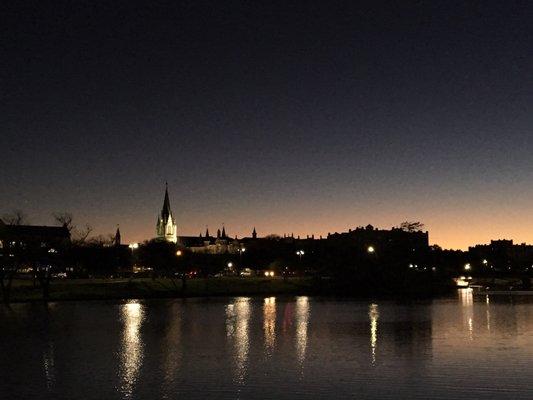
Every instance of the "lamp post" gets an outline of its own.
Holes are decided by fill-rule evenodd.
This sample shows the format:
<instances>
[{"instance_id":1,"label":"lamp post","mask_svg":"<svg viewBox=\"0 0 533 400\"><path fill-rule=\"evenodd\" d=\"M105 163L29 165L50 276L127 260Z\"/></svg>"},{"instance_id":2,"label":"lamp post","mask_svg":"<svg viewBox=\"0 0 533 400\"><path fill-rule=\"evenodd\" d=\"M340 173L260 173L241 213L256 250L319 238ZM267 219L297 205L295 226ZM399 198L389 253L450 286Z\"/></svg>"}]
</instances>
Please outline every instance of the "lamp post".
<instances>
[{"instance_id":1,"label":"lamp post","mask_svg":"<svg viewBox=\"0 0 533 400\"><path fill-rule=\"evenodd\" d=\"M243 254L246 250L246 248L242 247L241 246L238 250L239 254L239 268L242 268L242 256Z\"/></svg>"},{"instance_id":2,"label":"lamp post","mask_svg":"<svg viewBox=\"0 0 533 400\"><path fill-rule=\"evenodd\" d=\"M135 273L135 269L137 268L136 250L139 248L139 244L137 243L130 243L127 247L131 250L132 262L131 272L134 273ZM133 276L131 273L130 278L130 282Z\"/></svg>"},{"instance_id":3,"label":"lamp post","mask_svg":"<svg viewBox=\"0 0 533 400\"><path fill-rule=\"evenodd\" d=\"M301 270L303 270L302 265L302 258L305 253L304 250L298 250L297 252L296 250L296 255L298 255L299 259L300 269L300 273L304 272Z\"/></svg>"}]
</instances>

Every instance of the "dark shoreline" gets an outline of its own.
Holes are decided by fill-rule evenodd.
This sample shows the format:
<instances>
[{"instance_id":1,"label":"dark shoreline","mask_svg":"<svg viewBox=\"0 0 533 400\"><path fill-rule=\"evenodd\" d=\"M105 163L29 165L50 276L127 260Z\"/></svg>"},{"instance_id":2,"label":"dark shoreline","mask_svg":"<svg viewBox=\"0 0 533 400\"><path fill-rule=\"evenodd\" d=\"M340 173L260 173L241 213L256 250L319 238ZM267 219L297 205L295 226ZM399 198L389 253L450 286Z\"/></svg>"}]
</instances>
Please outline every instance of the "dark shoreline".
<instances>
[{"instance_id":1,"label":"dark shoreline","mask_svg":"<svg viewBox=\"0 0 533 400\"><path fill-rule=\"evenodd\" d=\"M319 285L313 278L303 277L285 279L281 278L226 278L192 279L187 281L186 290L182 290L181 281L164 278L152 279L148 278L134 279L83 279L59 280L52 282L47 302L97 300L160 299L201 298L213 298L243 296L255 297L262 296L312 296L343 299L418 300L429 299L445 296L453 292L455 288L446 286L441 286L436 289L411 290L399 293L374 289L372 294L365 288L354 288L338 291L339 287L331 281L322 281ZM30 303L43 302L42 290L28 281L16 282L12 288L10 303Z\"/></svg>"}]
</instances>

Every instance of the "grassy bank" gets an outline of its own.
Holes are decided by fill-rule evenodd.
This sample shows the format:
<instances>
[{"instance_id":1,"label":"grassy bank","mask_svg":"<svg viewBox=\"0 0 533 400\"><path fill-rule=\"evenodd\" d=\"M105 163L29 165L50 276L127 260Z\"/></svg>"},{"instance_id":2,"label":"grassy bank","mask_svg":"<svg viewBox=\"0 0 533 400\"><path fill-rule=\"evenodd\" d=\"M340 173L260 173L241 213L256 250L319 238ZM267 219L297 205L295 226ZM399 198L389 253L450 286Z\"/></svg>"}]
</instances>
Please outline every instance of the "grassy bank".
<instances>
[{"instance_id":1,"label":"grassy bank","mask_svg":"<svg viewBox=\"0 0 533 400\"><path fill-rule=\"evenodd\" d=\"M180 280L173 280L165 278L152 279L148 278L136 279L67 279L52 281L50 289L49 301L74 300L144 298L158 298L214 296L263 295L298 294L309 294L314 292L312 278L290 278L286 280L279 278L238 278L224 277L222 278L196 279L187 280L185 292ZM39 287L35 287L31 281L21 280L13 282L11 293L11 302L42 301L42 291Z\"/></svg>"}]
</instances>

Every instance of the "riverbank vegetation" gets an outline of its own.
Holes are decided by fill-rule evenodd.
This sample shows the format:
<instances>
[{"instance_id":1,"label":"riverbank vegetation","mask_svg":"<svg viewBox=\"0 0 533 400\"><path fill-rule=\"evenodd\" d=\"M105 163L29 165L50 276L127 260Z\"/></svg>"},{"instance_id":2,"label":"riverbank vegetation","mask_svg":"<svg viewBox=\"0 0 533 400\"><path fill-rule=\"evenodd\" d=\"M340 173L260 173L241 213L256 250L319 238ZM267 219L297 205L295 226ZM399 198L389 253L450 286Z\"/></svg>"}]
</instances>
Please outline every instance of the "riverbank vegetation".
<instances>
[{"instance_id":1,"label":"riverbank vegetation","mask_svg":"<svg viewBox=\"0 0 533 400\"><path fill-rule=\"evenodd\" d=\"M181 280L165 278L137 278L133 279L111 278L75 279L59 279L52 281L48 295L48 301L109 299L198 297L221 296L264 295L281 295L286 294L299 295L316 293L316 287L312 278L301 277L284 279L276 278L249 277L245 278L233 277L221 277L217 278L201 278L189 279L184 287ZM42 301L42 290L30 280L17 280L12 283L11 294L11 302Z\"/></svg>"}]
</instances>

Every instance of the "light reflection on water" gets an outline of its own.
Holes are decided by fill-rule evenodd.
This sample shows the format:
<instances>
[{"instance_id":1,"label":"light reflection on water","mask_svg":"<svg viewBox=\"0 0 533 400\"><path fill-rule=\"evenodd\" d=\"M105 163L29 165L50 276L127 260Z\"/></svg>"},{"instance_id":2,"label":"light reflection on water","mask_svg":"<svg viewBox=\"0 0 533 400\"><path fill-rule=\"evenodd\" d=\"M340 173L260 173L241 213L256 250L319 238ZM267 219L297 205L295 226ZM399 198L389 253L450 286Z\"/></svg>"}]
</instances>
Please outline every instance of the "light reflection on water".
<instances>
[{"instance_id":1,"label":"light reflection on water","mask_svg":"<svg viewBox=\"0 0 533 400\"><path fill-rule=\"evenodd\" d=\"M250 302L250 298L238 298L234 301L226 306L226 334L229 341L233 344L234 350L234 361L235 365L234 374L234 382L242 384L245 379L249 348L249 336Z\"/></svg>"},{"instance_id":2,"label":"light reflection on water","mask_svg":"<svg viewBox=\"0 0 533 400\"><path fill-rule=\"evenodd\" d=\"M308 297L284 297L145 301L130 301L125 304L97 303L57 303L53 313L46 314L41 308L15 304L9 312L0 309L0 370L0 398L67 399L236 399L270 398L285 399L346 398L395 399L400 398L453 399L531 399L530 383L533 379L533 372L529 365L533 355L533 299L477 296L471 291L461 289L456 297L431 301L405 303L315 299Z\"/></svg>"},{"instance_id":3,"label":"light reflection on water","mask_svg":"<svg viewBox=\"0 0 533 400\"><path fill-rule=\"evenodd\" d=\"M271 354L274 348L276 336L276 297L269 297L264 299L263 312L263 325L265 348L266 354L269 355Z\"/></svg>"},{"instance_id":4,"label":"light reflection on water","mask_svg":"<svg viewBox=\"0 0 533 400\"><path fill-rule=\"evenodd\" d=\"M170 308L170 312L168 316L168 329L165 335L165 339L163 344L164 352L163 368L164 370L164 388L166 389L172 386L180 372L180 368L182 367L182 360L181 343L182 339L181 334L182 324L181 307L177 304L173 304ZM171 393L165 393L164 398L171 398Z\"/></svg>"},{"instance_id":5,"label":"light reflection on water","mask_svg":"<svg viewBox=\"0 0 533 400\"><path fill-rule=\"evenodd\" d=\"M467 326L469 340L473 340L474 336L474 319L473 321L474 316L473 307L474 303L473 296L473 290L470 288L458 289L459 296L462 306L464 320Z\"/></svg>"},{"instance_id":6,"label":"light reflection on water","mask_svg":"<svg viewBox=\"0 0 533 400\"><path fill-rule=\"evenodd\" d=\"M308 327L310 312L309 299L306 295L296 298L296 350L299 363L302 368L305 360L307 347L308 331Z\"/></svg>"},{"instance_id":7,"label":"light reflection on water","mask_svg":"<svg viewBox=\"0 0 533 400\"><path fill-rule=\"evenodd\" d=\"M490 305L490 300L488 295L486 295L486 301L485 299L486 305L486 325L487 331L489 331L490 333L491 328L491 324Z\"/></svg>"},{"instance_id":8,"label":"light reflection on water","mask_svg":"<svg viewBox=\"0 0 533 400\"><path fill-rule=\"evenodd\" d=\"M144 307L139 301L132 301L121 306L121 315L123 323L123 328L120 359L121 359L120 372L121 383L120 390L124 395L124 398L130 398L137 382L139 372L143 359L143 346L140 331L144 316Z\"/></svg>"},{"instance_id":9,"label":"light reflection on water","mask_svg":"<svg viewBox=\"0 0 533 400\"><path fill-rule=\"evenodd\" d=\"M375 365L376 361L376 354L378 339L378 326L379 312L379 308L377 304L371 304L369 307L370 329L370 343L372 359L372 365Z\"/></svg>"}]
</instances>

